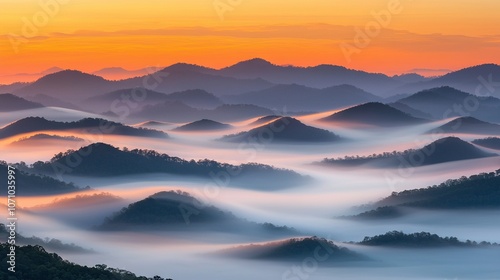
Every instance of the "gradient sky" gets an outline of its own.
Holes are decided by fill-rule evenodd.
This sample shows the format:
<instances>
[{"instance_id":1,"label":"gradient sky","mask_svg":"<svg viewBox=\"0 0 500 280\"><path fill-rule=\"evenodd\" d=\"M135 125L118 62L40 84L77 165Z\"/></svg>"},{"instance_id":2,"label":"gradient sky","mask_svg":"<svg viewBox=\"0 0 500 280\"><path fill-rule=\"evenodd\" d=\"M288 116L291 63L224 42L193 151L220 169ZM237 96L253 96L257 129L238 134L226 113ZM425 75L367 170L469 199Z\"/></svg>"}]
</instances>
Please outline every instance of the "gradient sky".
<instances>
[{"instance_id":1,"label":"gradient sky","mask_svg":"<svg viewBox=\"0 0 500 280\"><path fill-rule=\"evenodd\" d=\"M324 63L341 65L351 68L394 74L417 68L444 69L457 69L480 63L500 63L500 1L496 0L399 0L349 0L272 1L256 0L153 0L143 1L121 0L98 1L94 0L9 0L0 2L0 76L18 73L36 73L54 66L91 72L105 67L120 66L131 70L149 66L166 66L178 62L187 62L219 68L253 57L262 57L276 64L313 65ZM369 36L369 43L364 47L348 48L355 51L348 60L341 49L342 43L355 47L356 28L363 29L374 21L373 12L388 11L390 3L399 3L400 7L377 35ZM215 11L214 2L231 9L222 13ZM52 3L51 9L43 9L39 3Z\"/></svg>"}]
</instances>

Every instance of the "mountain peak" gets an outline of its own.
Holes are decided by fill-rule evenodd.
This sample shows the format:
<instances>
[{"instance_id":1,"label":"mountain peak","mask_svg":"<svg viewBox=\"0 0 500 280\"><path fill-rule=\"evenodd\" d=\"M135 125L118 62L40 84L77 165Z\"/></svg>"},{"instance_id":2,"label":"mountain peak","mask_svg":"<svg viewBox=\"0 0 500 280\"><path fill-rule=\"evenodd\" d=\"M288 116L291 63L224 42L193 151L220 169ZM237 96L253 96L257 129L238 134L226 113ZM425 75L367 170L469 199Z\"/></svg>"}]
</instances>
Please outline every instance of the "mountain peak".
<instances>
[{"instance_id":1,"label":"mountain peak","mask_svg":"<svg viewBox=\"0 0 500 280\"><path fill-rule=\"evenodd\" d=\"M364 104L358 105L333 114L320 120L327 121L335 121L357 123L380 126L397 126L411 124L416 124L424 122L425 120L414 117L388 105L378 102L369 102Z\"/></svg>"},{"instance_id":2,"label":"mountain peak","mask_svg":"<svg viewBox=\"0 0 500 280\"><path fill-rule=\"evenodd\" d=\"M248 60L247 60L239 62L240 63L234 64L236 65L240 64L241 65L245 64L246 65L263 66L273 65L272 63L264 59L260 58L253 58Z\"/></svg>"},{"instance_id":3,"label":"mountain peak","mask_svg":"<svg viewBox=\"0 0 500 280\"><path fill-rule=\"evenodd\" d=\"M272 133L274 140L278 142L298 143L303 142L332 142L342 140L339 136L327 130L322 129L306 125L294 118L290 117L279 117L269 123L250 130L250 131L243 132L233 135L228 135L223 137L222 140L230 142L240 142L247 139L251 139L253 137L257 137L263 133L263 131L272 131L277 129L275 128L280 128L280 130Z\"/></svg>"}]
</instances>

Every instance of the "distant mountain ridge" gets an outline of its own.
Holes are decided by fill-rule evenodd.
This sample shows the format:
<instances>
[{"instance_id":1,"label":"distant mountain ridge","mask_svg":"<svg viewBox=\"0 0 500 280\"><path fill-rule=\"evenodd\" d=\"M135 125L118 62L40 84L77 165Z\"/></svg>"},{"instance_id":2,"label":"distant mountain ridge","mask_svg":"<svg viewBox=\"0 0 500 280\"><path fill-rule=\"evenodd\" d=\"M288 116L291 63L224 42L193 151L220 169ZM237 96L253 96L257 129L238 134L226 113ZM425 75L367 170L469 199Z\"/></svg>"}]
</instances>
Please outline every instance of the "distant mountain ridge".
<instances>
[{"instance_id":1,"label":"distant mountain ridge","mask_svg":"<svg viewBox=\"0 0 500 280\"><path fill-rule=\"evenodd\" d=\"M382 74L349 69L341 66L331 65L320 65L308 67L284 66L275 65L260 58L245 61L220 69L216 69L192 64L180 63L174 64L147 75L115 81L106 80L102 77L73 70L63 70L43 76L35 82L10 88L13 93L21 96L43 94L62 99L64 101L77 101L108 92L126 88L143 87L163 93L168 93L196 89L201 89L213 93L217 96L232 95L261 91L280 84L289 85L295 84L313 88L326 88L339 86L347 84L383 97L387 97L397 94L405 94L443 86L451 86L463 91L484 96L499 96L494 92L489 92L490 88L483 88L482 93L476 93L476 89L491 77L500 75L500 66L493 64L484 64L463 69L432 79L410 74L392 77Z\"/></svg>"},{"instance_id":2,"label":"distant mountain ridge","mask_svg":"<svg viewBox=\"0 0 500 280\"><path fill-rule=\"evenodd\" d=\"M0 112L6 112L29 109L40 108L44 107L42 104L30 101L12 94L0 94Z\"/></svg>"}]
</instances>

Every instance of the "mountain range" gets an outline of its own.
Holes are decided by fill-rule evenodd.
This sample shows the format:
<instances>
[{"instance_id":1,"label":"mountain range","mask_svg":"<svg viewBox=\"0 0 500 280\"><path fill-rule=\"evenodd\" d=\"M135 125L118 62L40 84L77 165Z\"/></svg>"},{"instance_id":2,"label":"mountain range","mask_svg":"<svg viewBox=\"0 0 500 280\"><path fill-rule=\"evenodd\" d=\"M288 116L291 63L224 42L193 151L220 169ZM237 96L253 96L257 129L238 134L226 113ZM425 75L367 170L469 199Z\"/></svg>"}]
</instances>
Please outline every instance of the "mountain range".
<instances>
[{"instance_id":1,"label":"mountain range","mask_svg":"<svg viewBox=\"0 0 500 280\"><path fill-rule=\"evenodd\" d=\"M128 88L144 87L150 90L166 93L197 89L202 89L218 96L233 95L262 91L278 85L298 85L327 91L350 93L352 98L356 92L363 95L355 97L374 98L366 93L371 93L383 97L404 93L406 94L443 86L450 86L485 98L489 96L498 96L496 92L489 87L483 86L484 90L480 92L475 91L479 86L489 81L491 77L500 76L500 66L493 64L484 64L463 69L432 79L403 79L399 77L390 77L383 74L366 72L333 65L321 65L309 67L280 66L258 58L240 62L234 65L219 70L196 65L181 63L175 64L148 75L115 81L107 80L99 76L75 70L64 70L46 75L31 83L19 85L15 87L1 87L0 92L5 93L9 92L22 96L43 94L61 99L65 101L80 101L96 95ZM346 84L355 86L360 89L344 88Z\"/></svg>"}]
</instances>

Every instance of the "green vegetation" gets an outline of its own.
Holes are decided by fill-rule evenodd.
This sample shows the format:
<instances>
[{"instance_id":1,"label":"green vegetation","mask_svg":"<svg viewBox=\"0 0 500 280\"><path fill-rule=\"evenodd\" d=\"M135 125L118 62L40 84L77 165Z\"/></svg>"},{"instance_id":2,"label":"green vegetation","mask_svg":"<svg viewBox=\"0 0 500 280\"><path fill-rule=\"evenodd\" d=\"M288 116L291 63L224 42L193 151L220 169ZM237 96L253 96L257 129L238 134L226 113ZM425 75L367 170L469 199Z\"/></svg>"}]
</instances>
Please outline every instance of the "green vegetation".
<instances>
[{"instance_id":1,"label":"green vegetation","mask_svg":"<svg viewBox=\"0 0 500 280\"><path fill-rule=\"evenodd\" d=\"M120 269L110 268L103 264L92 267L83 266L75 264L63 259L58 254L46 252L44 248L40 246L17 246L15 251L16 255L15 272L7 271L10 266L7 262L7 255L10 251L10 245L3 243L0 246L0 279L11 280L88 280L167 280L159 276L149 278L142 276L137 276L133 273L125 270Z\"/></svg>"},{"instance_id":2,"label":"green vegetation","mask_svg":"<svg viewBox=\"0 0 500 280\"><path fill-rule=\"evenodd\" d=\"M428 247L465 247L488 246L497 246L498 244L494 243L484 242L478 243L474 241L467 240L466 242L459 241L456 237L441 237L437 235L426 232L407 234L400 231L393 231L372 237L365 237L363 241L359 242L358 244L370 246L406 247L417 247L421 248Z\"/></svg>"}]
</instances>

